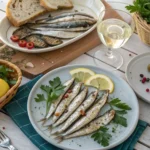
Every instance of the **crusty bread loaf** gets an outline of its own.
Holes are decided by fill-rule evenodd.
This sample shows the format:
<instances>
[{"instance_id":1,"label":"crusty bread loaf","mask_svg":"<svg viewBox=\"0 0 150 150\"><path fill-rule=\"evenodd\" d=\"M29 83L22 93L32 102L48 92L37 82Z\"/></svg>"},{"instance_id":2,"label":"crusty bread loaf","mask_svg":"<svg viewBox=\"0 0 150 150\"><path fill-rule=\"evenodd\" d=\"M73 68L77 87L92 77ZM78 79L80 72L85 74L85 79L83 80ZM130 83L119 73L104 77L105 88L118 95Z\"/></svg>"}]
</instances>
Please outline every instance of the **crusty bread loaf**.
<instances>
[{"instance_id":1,"label":"crusty bread loaf","mask_svg":"<svg viewBox=\"0 0 150 150\"><path fill-rule=\"evenodd\" d=\"M24 24L28 22L32 19L39 15L44 13L45 11L46 13L46 9L40 5L40 0L9 0L8 5L7 3L6 14L11 23L15 26L19 26Z\"/></svg>"},{"instance_id":2,"label":"crusty bread loaf","mask_svg":"<svg viewBox=\"0 0 150 150\"><path fill-rule=\"evenodd\" d=\"M56 10L60 8L72 8L73 6L72 1L70 0L40 0L40 2L41 6L42 6L48 10L49 11Z\"/></svg>"}]
</instances>

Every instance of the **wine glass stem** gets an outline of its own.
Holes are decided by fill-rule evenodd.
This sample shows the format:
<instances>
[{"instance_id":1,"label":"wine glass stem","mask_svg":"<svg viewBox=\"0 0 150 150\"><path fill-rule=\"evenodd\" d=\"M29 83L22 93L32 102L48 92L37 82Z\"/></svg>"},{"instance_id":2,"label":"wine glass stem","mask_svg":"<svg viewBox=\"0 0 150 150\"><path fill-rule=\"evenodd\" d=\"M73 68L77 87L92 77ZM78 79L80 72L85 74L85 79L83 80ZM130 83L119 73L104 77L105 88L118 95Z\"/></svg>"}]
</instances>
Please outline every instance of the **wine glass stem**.
<instances>
[{"instance_id":1,"label":"wine glass stem","mask_svg":"<svg viewBox=\"0 0 150 150\"><path fill-rule=\"evenodd\" d=\"M110 58L113 58L113 55L112 48L108 48L107 53L106 51L106 56Z\"/></svg>"}]
</instances>

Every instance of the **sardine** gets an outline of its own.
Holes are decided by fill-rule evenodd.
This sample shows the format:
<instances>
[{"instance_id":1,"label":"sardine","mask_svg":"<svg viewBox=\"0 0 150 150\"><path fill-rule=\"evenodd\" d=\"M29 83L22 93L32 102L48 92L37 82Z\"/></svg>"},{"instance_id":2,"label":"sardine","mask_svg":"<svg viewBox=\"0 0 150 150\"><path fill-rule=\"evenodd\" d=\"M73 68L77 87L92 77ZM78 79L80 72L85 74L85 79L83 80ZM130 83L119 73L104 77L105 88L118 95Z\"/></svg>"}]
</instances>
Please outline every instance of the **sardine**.
<instances>
[{"instance_id":1,"label":"sardine","mask_svg":"<svg viewBox=\"0 0 150 150\"><path fill-rule=\"evenodd\" d=\"M79 83L78 83L72 88L72 92L71 93L67 93L64 95L64 99L61 101L56 110L53 117L52 122L55 123L65 111L66 109L72 101L78 94L81 88L82 84L81 82Z\"/></svg>"},{"instance_id":2,"label":"sardine","mask_svg":"<svg viewBox=\"0 0 150 150\"><path fill-rule=\"evenodd\" d=\"M115 111L113 110L109 110L111 111L106 112L104 115L99 117L91 122L87 125L81 129L69 135L65 136L59 136L55 138L59 141L57 142L62 142L62 141L67 139L79 137L83 136L88 135L98 130L101 126L105 126L111 122L115 115Z\"/></svg>"},{"instance_id":3,"label":"sardine","mask_svg":"<svg viewBox=\"0 0 150 150\"><path fill-rule=\"evenodd\" d=\"M44 118L40 121L44 121L43 124L50 118L55 111L57 107L62 99L64 95L72 85L74 83L75 79L73 77L72 79L67 81L62 85L65 86L64 92L59 96L59 98L52 103L48 113L45 118Z\"/></svg>"},{"instance_id":4,"label":"sardine","mask_svg":"<svg viewBox=\"0 0 150 150\"><path fill-rule=\"evenodd\" d=\"M107 91L98 102L93 105L86 113L86 115L81 118L64 134L67 135L68 135L80 129L86 125L94 119L96 118L99 113L101 109L106 103L108 98L109 92Z\"/></svg>"},{"instance_id":5,"label":"sardine","mask_svg":"<svg viewBox=\"0 0 150 150\"><path fill-rule=\"evenodd\" d=\"M95 101L98 94L98 91L94 91L96 92L92 92L89 96L78 108L65 122L62 127L63 128L61 128L57 131L52 133L53 135L58 134L60 134L64 132L64 131L68 129L68 127L72 125L77 119L83 115L81 112L82 110L82 112L86 112L86 111Z\"/></svg>"},{"instance_id":6,"label":"sardine","mask_svg":"<svg viewBox=\"0 0 150 150\"><path fill-rule=\"evenodd\" d=\"M78 15L75 15L71 16L67 16L65 17L52 20L49 20L43 23L50 24L51 24L63 22L74 21L87 20L91 21L93 24L96 23L96 19L90 17Z\"/></svg>"},{"instance_id":7,"label":"sardine","mask_svg":"<svg viewBox=\"0 0 150 150\"><path fill-rule=\"evenodd\" d=\"M59 38L64 39L69 39L74 38L82 34L82 32L74 32L60 31L32 31L32 34L38 34L50 36Z\"/></svg>"},{"instance_id":8,"label":"sardine","mask_svg":"<svg viewBox=\"0 0 150 150\"><path fill-rule=\"evenodd\" d=\"M88 14L79 12L74 12L70 13L66 13L59 15L51 17L49 17L41 19L34 21L37 23L44 23L48 21L55 20L61 18L68 17L69 16L73 16L77 15L84 16L92 18L94 18L94 17Z\"/></svg>"},{"instance_id":9,"label":"sardine","mask_svg":"<svg viewBox=\"0 0 150 150\"><path fill-rule=\"evenodd\" d=\"M54 125L53 123L53 127L55 127L61 124L75 111L80 105L84 100L88 91L88 88L86 87L78 94L80 95L77 95L70 105L68 107L66 111L58 120Z\"/></svg>"}]
</instances>

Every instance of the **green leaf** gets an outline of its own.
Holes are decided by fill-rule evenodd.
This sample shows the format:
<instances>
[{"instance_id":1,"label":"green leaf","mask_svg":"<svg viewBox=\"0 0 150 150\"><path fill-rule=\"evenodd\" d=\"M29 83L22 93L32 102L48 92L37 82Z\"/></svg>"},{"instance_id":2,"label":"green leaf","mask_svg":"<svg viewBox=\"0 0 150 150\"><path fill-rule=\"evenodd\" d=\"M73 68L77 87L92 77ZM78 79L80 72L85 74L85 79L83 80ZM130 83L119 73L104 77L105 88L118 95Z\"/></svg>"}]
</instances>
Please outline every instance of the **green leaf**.
<instances>
[{"instance_id":1,"label":"green leaf","mask_svg":"<svg viewBox=\"0 0 150 150\"><path fill-rule=\"evenodd\" d=\"M122 115L127 114L127 111L125 110L115 110L116 113Z\"/></svg>"},{"instance_id":2,"label":"green leaf","mask_svg":"<svg viewBox=\"0 0 150 150\"><path fill-rule=\"evenodd\" d=\"M102 127L101 126L99 130L101 131L106 132L108 131L108 128L103 126Z\"/></svg>"},{"instance_id":3,"label":"green leaf","mask_svg":"<svg viewBox=\"0 0 150 150\"><path fill-rule=\"evenodd\" d=\"M41 87L40 88L44 91L48 93L50 93L52 89L50 89L52 88L46 85L41 85Z\"/></svg>"},{"instance_id":4,"label":"green leaf","mask_svg":"<svg viewBox=\"0 0 150 150\"><path fill-rule=\"evenodd\" d=\"M38 102L46 101L46 100L43 94L37 94L37 98L35 98L35 101Z\"/></svg>"},{"instance_id":5,"label":"green leaf","mask_svg":"<svg viewBox=\"0 0 150 150\"><path fill-rule=\"evenodd\" d=\"M127 127L127 119L123 117L118 115L117 113L114 118L114 122L121 125L125 127Z\"/></svg>"},{"instance_id":6,"label":"green leaf","mask_svg":"<svg viewBox=\"0 0 150 150\"><path fill-rule=\"evenodd\" d=\"M51 87L56 88L61 84L60 78L58 77L56 77L56 79L55 77L53 81L49 81L49 82L51 86Z\"/></svg>"},{"instance_id":7,"label":"green leaf","mask_svg":"<svg viewBox=\"0 0 150 150\"><path fill-rule=\"evenodd\" d=\"M120 101L122 101L117 98L114 99L109 102L111 105L114 105L120 102Z\"/></svg>"}]
</instances>

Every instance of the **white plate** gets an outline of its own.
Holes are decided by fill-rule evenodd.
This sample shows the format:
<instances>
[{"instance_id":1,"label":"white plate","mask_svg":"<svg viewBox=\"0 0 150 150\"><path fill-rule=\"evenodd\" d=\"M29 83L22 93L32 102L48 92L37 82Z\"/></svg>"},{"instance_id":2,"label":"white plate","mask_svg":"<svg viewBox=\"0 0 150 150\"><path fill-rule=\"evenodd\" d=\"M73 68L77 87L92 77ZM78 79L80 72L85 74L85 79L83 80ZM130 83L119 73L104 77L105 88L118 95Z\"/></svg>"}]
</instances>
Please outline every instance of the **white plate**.
<instances>
[{"instance_id":1,"label":"white plate","mask_svg":"<svg viewBox=\"0 0 150 150\"><path fill-rule=\"evenodd\" d=\"M11 41L10 38L12 35L13 31L17 29L16 27L12 26L12 25L7 18L6 16L1 22L0 27L0 28L4 30L1 30L0 33L0 37L3 42L7 45L13 48L23 52L32 53L38 53L50 51L58 49L70 44L82 38L93 31L96 27L96 24L88 30L82 34L72 39L68 40L64 40L63 44L61 44L57 46L53 47L41 48L35 48L31 50L26 49L28 48L23 48L19 47L17 43ZM53 16L64 13L65 12L73 12L76 10L80 12L83 12L91 15L95 18L97 19L99 15L100 12L105 9L104 5L103 4L100 0L73 0L73 2L74 8L70 10L65 10L61 11L51 12L52 17ZM41 17L35 19L44 18L50 14L50 11L48 14L44 15Z\"/></svg>"},{"instance_id":2,"label":"white plate","mask_svg":"<svg viewBox=\"0 0 150 150\"><path fill-rule=\"evenodd\" d=\"M35 85L31 91L31 92L28 99L28 114L31 122L36 131L46 140L50 143L60 148L70 150L100 150L109 149L114 147L126 140L133 132L137 124L139 116L139 107L137 99L135 94L128 84L122 79L113 74L112 73L94 66L80 65L75 65L71 66L67 66L56 69L48 73L41 78ZM113 133L110 131L113 137L110 141L110 145L109 146L104 148L104 147L93 141L94 140L90 138L90 134L89 136L80 137L73 139L72 143L72 139L64 141L64 142L58 144L56 140L54 140L54 138L50 136L48 131L44 131L44 129L38 121L42 118L43 118L42 113L46 112L45 111L45 104L43 103L36 103L34 99L35 98L37 94L41 93L45 94L41 91L40 87L43 83L47 85L49 80L51 80L56 77L59 76L63 82L71 78L69 71L73 69L79 67L83 67L88 68L92 70L97 73L105 74L106 75L112 79L115 85L115 89L114 93L110 95L112 97L119 98L123 101L127 103L133 109L126 115L128 126L127 128L119 126L118 127L116 133ZM109 109L105 106L101 112L101 115L107 109ZM112 129L112 124L108 126ZM38 109L40 106L40 110Z\"/></svg>"},{"instance_id":3,"label":"white plate","mask_svg":"<svg viewBox=\"0 0 150 150\"><path fill-rule=\"evenodd\" d=\"M140 74L142 74L146 77L150 78L150 72L148 72L147 67L149 63L150 65L150 53L145 53L140 55L139 55L131 60L128 65L126 71L126 77L128 81L128 82L137 94L140 97L144 100L150 103L150 92L148 93L147 94L146 90L148 87L150 90L150 82L148 83L143 84L139 81L141 80Z\"/></svg>"}]
</instances>

